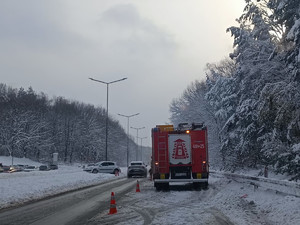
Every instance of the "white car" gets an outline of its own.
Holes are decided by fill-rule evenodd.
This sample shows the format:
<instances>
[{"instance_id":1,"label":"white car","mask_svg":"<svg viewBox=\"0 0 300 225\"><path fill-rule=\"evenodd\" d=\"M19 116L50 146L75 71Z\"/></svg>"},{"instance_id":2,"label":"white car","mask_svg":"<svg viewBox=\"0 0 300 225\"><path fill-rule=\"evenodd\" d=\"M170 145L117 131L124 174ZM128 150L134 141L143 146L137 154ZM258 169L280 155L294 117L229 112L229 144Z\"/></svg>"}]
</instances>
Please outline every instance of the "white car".
<instances>
[{"instance_id":1,"label":"white car","mask_svg":"<svg viewBox=\"0 0 300 225\"><path fill-rule=\"evenodd\" d=\"M97 173L112 173L110 174L120 173L121 171L121 169L117 166L116 162L110 161L103 161L96 163L92 165L89 165L85 168L83 170L88 172Z\"/></svg>"},{"instance_id":2,"label":"white car","mask_svg":"<svg viewBox=\"0 0 300 225\"><path fill-rule=\"evenodd\" d=\"M135 176L147 177L147 169L145 164L141 161L132 161L129 166L128 168L127 175L128 178Z\"/></svg>"}]
</instances>

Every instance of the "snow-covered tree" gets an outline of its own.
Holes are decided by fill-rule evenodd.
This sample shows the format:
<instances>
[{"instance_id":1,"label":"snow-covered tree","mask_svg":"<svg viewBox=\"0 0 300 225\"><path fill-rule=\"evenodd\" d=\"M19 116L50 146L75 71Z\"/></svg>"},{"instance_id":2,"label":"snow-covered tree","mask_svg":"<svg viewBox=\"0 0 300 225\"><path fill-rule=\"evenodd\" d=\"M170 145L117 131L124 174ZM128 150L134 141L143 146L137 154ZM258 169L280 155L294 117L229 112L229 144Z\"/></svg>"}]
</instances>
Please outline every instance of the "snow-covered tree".
<instances>
[{"instance_id":1,"label":"snow-covered tree","mask_svg":"<svg viewBox=\"0 0 300 225\"><path fill-rule=\"evenodd\" d=\"M105 131L106 111L102 108L95 108L94 106L72 101L59 97L49 100L45 94L36 94L32 88L25 90L23 88L15 89L8 87L4 84L0 84L0 155L11 155L17 157L26 157L37 160L44 161L49 161L54 152L58 152L60 160L71 163L75 161L87 162L105 160ZM109 118L109 122L111 137L108 148L110 160L117 160L120 165L126 165L126 157L124 157L126 148L125 144L127 139L126 134L118 122ZM135 146L135 143L131 140L130 144Z\"/></svg>"},{"instance_id":2,"label":"snow-covered tree","mask_svg":"<svg viewBox=\"0 0 300 225\"><path fill-rule=\"evenodd\" d=\"M285 28L285 30L282 36L282 48L286 54L285 55L285 59L288 66L292 74L292 80L300 83L300 72L299 68L300 64L300 4L299 0L269 0L268 5L270 9L274 12L272 15L273 20L278 24L279 24Z\"/></svg>"},{"instance_id":3,"label":"snow-covered tree","mask_svg":"<svg viewBox=\"0 0 300 225\"><path fill-rule=\"evenodd\" d=\"M210 162L212 166L219 166L218 164L220 159L219 152L220 144L218 136L218 131L217 122L215 117L213 113L213 109L205 97L207 90L207 86L205 82L195 81L189 85L180 98L173 100L170 105L171 118L170 119L172 123L176 126L180 123L190 123L190 124L194 122L199 123L203 123L207 126L208 130L208 143L210 147L210 154L211 162Z\"/></svg>"},{"instance_id":4,"label":"snow-covered tree","mask_svg":"<svg viewBox=\"0 0 300 225\"><path fill-rule=\"evenodd\" d=\"M240 26L227 28L234 38L234 51L230 56L234 61L234 67L224 70L225 63L215 64L208 64L205 95L205 100L209 103L213 117L220 131L221 151L225 168L233 170L237 167L249 166L254 167L261 165L272 166L279 172L293 174L295 179L299 179L300 166L299 161L300 114L299 99L299 29L300 25L299 18L299 1L275 0L256 1L246 0L246 5L243 15L237 20ZM203 108L193 106L187 98L182 97L173 101L171 105L172 117L175 121L186 117L186 113L195 110L194 115L203 113Z\"/></svg>"}]
</instances>

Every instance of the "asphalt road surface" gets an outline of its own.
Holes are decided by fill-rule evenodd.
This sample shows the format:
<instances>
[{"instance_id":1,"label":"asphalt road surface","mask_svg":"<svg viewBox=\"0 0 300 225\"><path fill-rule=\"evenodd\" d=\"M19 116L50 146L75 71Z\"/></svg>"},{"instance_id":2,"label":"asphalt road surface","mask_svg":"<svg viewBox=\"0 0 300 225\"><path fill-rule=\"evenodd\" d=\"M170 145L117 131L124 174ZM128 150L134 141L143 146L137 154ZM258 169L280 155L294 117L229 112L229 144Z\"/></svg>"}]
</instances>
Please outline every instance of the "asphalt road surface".
<instances>
[{"instance_id":1,"label":"asphalt road surface","mask_svg":"<svg viewBox=\"0 0 300 225\"><path fill-rule=\"evenodd\" d=\"M136 179L121 178L121 179L116 180L88 188L75 191L65 194L39 201L28 204L17 208L4 210L0 212L0 224L3 225L28 225L52 225L69 224L76 225L83 224L99 212L105 211L109 212L111 195L111 192L115 192L120 197L130 191L135 190L136 183Z\"/></svg>"}]
</instances>

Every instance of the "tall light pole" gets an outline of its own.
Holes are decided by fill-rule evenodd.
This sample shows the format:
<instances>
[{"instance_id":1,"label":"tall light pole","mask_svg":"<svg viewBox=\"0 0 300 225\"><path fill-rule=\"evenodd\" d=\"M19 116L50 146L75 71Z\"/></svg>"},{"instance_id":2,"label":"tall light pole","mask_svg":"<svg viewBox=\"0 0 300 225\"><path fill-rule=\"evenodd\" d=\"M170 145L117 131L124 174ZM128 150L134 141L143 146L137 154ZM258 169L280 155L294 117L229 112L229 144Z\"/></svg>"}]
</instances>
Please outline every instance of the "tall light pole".
<instances>
[{"instance_id":1,"label":"tall light pole","mask_svg":"<svg viewBox=\"0 0 300 225\"><path fill-rule=\"evenodd\" d=\"M117 80L109 82L105 82L100 80L92 79L94 78L88 78L93 81L102 83L107 85L107 96L106 113L106 139L105 144L106 142L105 149L105 159L107 162L108 158L108 151L107 153L108 145L108 102L109 88L109 84L115 83L121 81L125 80L128 78L124 78Z\"/></svg>"},{"instance_id":2,"label":"tall light pole","mask_svg":"<svg viewBox=\"0 0 300 225\"><path fill-rule=\"evenodd\" d=\"M138 148L138 132L140 129L144 129L146 127L134 128L136 127L131 127L132 129L136 129L137 131L137 150ZM138 149L136 152L136 160L138 160Z\"/></svg>"},{"instance_id":3,"label":"tall light pole","mask_svg":"<svg viewBox=\"0 0 300 225\"><path fill-rule=\"evenodd\" d=\"M127 124L127 168L129 165L129 120L131 117L139 115L141 113L138 113L130 115L117 114L120 116L127 117L127 121L128 119Z\"/></svg>"},{"instance_id":4,"label":"tall light pole","mask_svg":"<svg viewBox=\"0 0 300 225\"><path fill-rule=\"evenodd\" d=\"M146 137L142 137L141 139L140 137L141 143L141 161L143 161L143 152L142 149L143 151L142 147L143 149L142 140L148 138Z\"/></svg>"}]
</instances>

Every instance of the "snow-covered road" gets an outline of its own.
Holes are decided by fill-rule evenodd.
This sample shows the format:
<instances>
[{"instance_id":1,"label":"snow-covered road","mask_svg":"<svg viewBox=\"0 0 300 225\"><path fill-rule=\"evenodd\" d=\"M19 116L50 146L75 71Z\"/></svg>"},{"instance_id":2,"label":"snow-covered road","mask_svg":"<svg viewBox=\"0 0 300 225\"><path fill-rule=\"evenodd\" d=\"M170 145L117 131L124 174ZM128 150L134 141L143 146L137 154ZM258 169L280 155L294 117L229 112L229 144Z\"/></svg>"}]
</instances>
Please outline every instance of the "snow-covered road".
<instances>
[{"instance_id":1,"label":"snow-covered road","mask_svg":"<svg viewBox=\"0 0 300 225\"><path fill-rule=\"evenodd\" d=\"M150 224L230 224L244 225L263 224L300 224L300 198L298 197L276 192L276 186L271 189L266 189L261 187L255 188L252 184L239 182L223 177L212 175L209 181L209 189L198 191L192 190L192 186L186 185L185 187L177 185L169 191L156 192L151 181L146 181L141 184L141 193L130 192L126 197L117 202L118 208L118 214L108 216L106 211L91 220L89 224L116 224L120 225L131 224L135 225Z\"/></svg>"}]
</instances>

